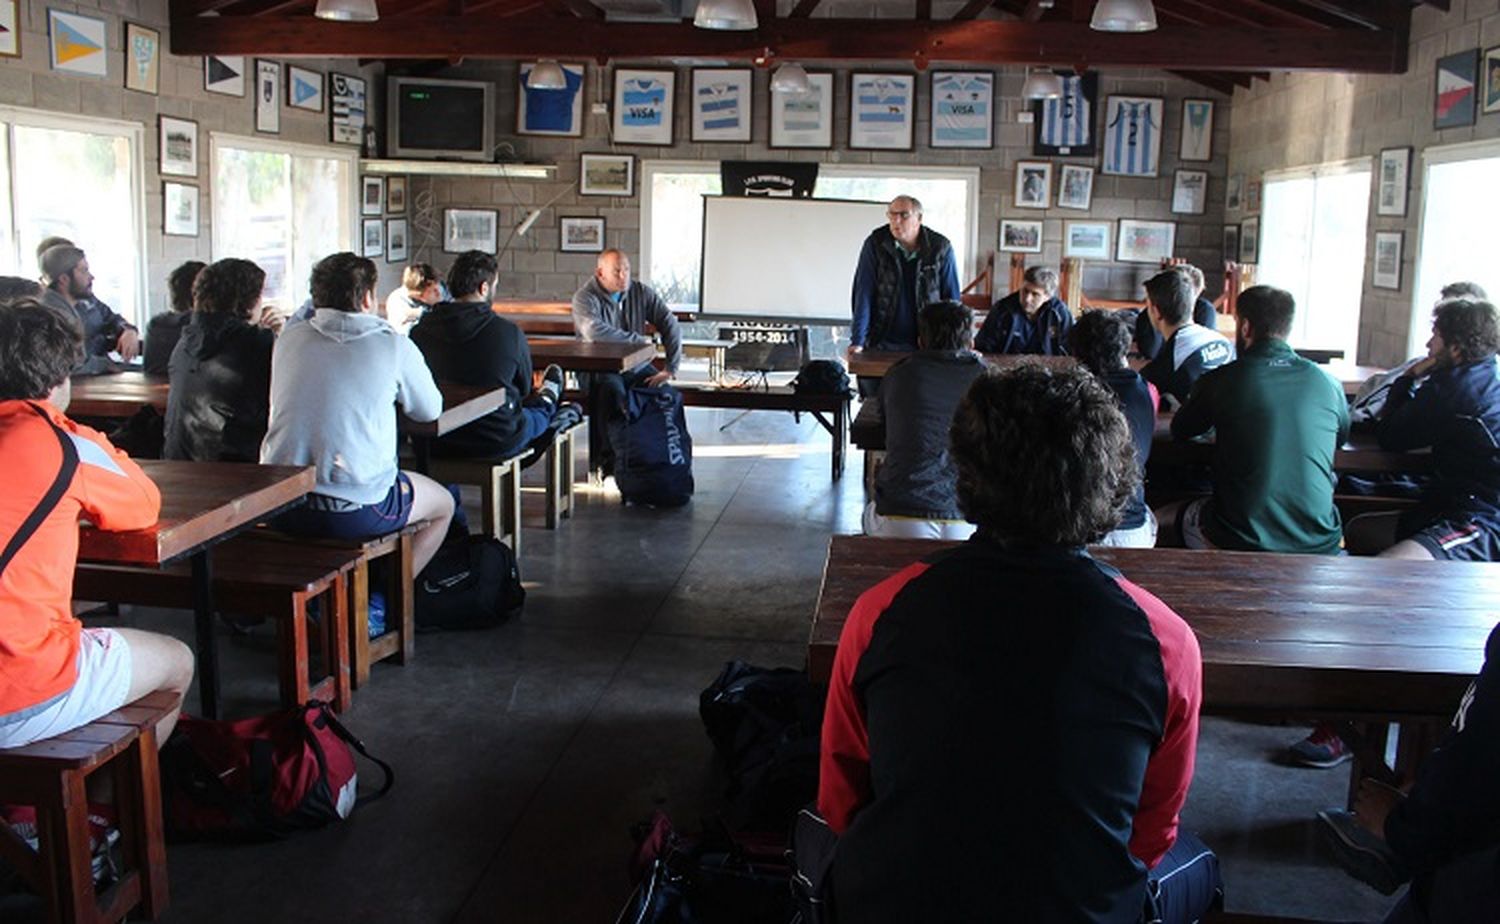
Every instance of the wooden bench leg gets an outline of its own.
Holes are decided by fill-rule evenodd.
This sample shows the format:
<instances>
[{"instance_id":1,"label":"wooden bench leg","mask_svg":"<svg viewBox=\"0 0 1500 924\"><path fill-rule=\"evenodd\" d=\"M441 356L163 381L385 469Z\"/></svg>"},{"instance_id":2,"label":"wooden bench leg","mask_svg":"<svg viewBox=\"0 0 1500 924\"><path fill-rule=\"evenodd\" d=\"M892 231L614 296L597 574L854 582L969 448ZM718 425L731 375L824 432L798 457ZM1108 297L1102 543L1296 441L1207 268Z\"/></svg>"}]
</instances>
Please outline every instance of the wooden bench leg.
<instances>
[{"instance_id":1,"label":"wooden bench leg","mask_svg":"<svg viewBox=\"0 0 1500 924\"><path fill-rule=\"evenodd\" d=\"M503 499L503 465L498 465L490 468L488 475L481 483L481 513L483 530L488 535L500 541L505 541L503 522L504 516L502 507Z\"/></svg>"},{"instance_id":2,"label":"wooden bench leg","mask_svg":"<svg viewBox=\"0 0 1500 924\"><path fill-rule=\"evenodd\" d=\"M282 616L277 625L278 643L278 679L281 704L285 707L292 707L305 702L310 698L307 593L293 593L291 600L290 611Z\"/></svg>"},{"instance_id":3,"label":"wooden bench leg","mask_svg":"<svg viewBox=\"0 0 1500 924\"><path fill-rule=\"evenodd\" d=\"M368 630L369 602L369 561L361 559L356 565L350 579L349 602L349 637L351 676L351 687L356 690L368 682L370 674L370 650Z\"/></svg>"},{"instance_id":4,"label":"wooden bench leg","mask_svg":"<svg viewBox=\"0 0 1500 924\"><path fill-rule=\"evenodd\" d=\"M386 605L387 632L394 631L398 633L399 646L394 656L395 663L404 665L414 654L415 629L414 624L414 587L413 534L402 533L396 554L399 565L387 571L393 576L389 583Z\"/></svg>"},{"instance_id":5,"label":"wooden bench leg","mask_svg":"<svg viewBox=\"0 0 1500 924\"><path fill-rule=\"evenodd\" d=\"M334 678L333 709L341 713L352 707L352 693L349 654L350 615L348 586L349 581L344 572L340 572L333 580L329 593L325 593L322 599L329 602L324 607L325 613L331 604L332 613L325 616L323 635L324 655L327 669Z\"/></svg>"},{"instance_id":6,"label":"wooden bench leg","mask_svg":"<svg viewBox=\"0 0 1500 924\"><path fill-rule=\"evenodd\" d=\"M561 474L562 500L560 513L563 518L570 518L573 511L575 495L574 487L576 474L575 461L576 444L575 439L577 428L573 428L564 434L564 446L562 447L560 460Z\"/></svg>"},{"instance_id":7,"label":"wooden bench leg","mask_svg":"<svg viewBox=\"0 0 1500 924\"><path fill-rule=\"evenodd\" d=\"M545 488L546 502L544 526L552 531L558 528L563 508L563 457L570 438L566 435L559 435L546 450L544 459L546 467L545 478L546 483Z\"/></svg>"},{"instance_id":8,"label":"wooden bench leg","mask_svg":"<svg viewBox=\"0 0 1500 924\"><path fill-rule=\"evenodd\" d=\"M98 920L92 873L87 802L83 773L79 771L63 771L56 779L56 786L45 793L36 806L40 849L43 897L59 922L92 922Z\"/></svg>"},{"instance_id":9,"label":"wooden bench leg","mask_svg":"<svg viewBox=\"0 0 1500 924\"><path fill-rule=\"evenodd\" d=\"M503 503L500 508L502 540L509 544L514 555L519 559L521 552L522 529L521 504L521 473L519 467L513 461L506 464L503 468L497 467L500 472L496 485L497 496L503 497Z\"/></svg>"},{"instance_id":10,"label":"wooden bench leg","mask_svg":"<svg viewBox=\"0 0 1500 924\"><path fill-rule=\"evenodd\" d=\"M135 742L114 762L119 765L116 777L116 803L123 838L122 845L127 867L139 875L141 912L150 920L156 920L169 905L167 866L157 745L155 729L149 725L143 727Z\"/></svg>"}]
</instances>

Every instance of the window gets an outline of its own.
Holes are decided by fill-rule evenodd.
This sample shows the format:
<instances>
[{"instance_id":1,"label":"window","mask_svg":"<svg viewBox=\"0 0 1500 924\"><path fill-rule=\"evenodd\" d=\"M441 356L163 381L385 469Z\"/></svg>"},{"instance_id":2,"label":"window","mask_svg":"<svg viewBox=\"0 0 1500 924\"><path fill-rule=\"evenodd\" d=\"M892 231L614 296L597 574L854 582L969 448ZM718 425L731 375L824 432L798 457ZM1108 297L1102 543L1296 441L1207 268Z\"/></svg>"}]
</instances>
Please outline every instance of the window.
<instances>
[{"instance_id":1,"label":"window","mask_svg":"<svg viewBox=\"0 0 1500 924\"><path fill-rule=\"evenodd\" d=\"M1500 267L1494 259L1494 239L1482 231L1483 219L1500 207L1500 142L1483 142L1431 148L1423 152L1424 170L1420 242L1405 241L1406 248L1418 247L1413 292L1413 307L1407 351L1408 357L1426 354L1425 344L1431 333L1431 309L1444 285L1458 281L1471 281L1483 286L1493 300L1500 296Z\"/></svg>"},{"instance_id":2,"label":"window","mask_svg":"<svg viewBox=\"0 0 1500 924\"><path fill-rule=\"evenodd\" d=\"M721 193L718 162L646 161L642 165L643 198L640 273L674 308L697 308L703 220L702 196ZM979 169L961 167L935 168L821 164L815 192L818 197L886 201L902 194L913 195L923 203L924 223L942 233L952 241L961 284L969 282L977 237ZM835 270L853 277L854 266Z\"/></svg>"},{"instance_id":3,"label":"window","mask_svg":"<svg viewBox=\"0 0 1500 924\"><path fill-rule=\"evenodd\" d=\"M0 260L5 274L36 279L38 272L35 248L47 236L64 236L87 252L97 298L140 327L146 312L143 183L140 162L143 128L136 124L0 107L0 175L6 188L0 191Z\"/></svg>"},{"instance_id":4,"label":"window","mask_svg":"<svg viewBox=\"0 0 1500 924\"><path fill-rule=\"evenodd\" d=\"M356 153L345 151L212 133L210 139L213 219L212 250L215 258L238 257L254 261L267 273L263 297L267 305L286 313L296 310L309 296L308 279L314 262L334 252L355 249Z\"/></svg>"},{"instance_id":5,"label":"window","mask_svg":"<svg viewBox=\"0 0 1500 924\"><path fill-rule=\"evenodd\" d=\"M1289 341L1295 346L1342 349L1351 360L1356 355L1361 301L1364 288L1365 253L1371 178L1371 160L1364 158L1353 161L1265 175L1256 281L1287 290L1293 295L1298 309Z\"/></svg>"}]
</instances>

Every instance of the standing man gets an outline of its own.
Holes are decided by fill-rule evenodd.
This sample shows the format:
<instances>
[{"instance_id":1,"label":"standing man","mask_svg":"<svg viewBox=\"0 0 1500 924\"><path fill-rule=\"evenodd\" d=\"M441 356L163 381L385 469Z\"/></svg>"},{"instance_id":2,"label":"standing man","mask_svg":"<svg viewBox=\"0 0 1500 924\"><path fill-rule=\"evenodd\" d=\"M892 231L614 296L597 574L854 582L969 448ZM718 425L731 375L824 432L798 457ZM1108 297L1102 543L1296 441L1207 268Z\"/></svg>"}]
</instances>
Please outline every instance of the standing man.
<instances>
[{"instance_id":1,"label":"standing man","mask_svg":"<svg viewBox=\"0 0 1500 924\"><path fill-rule=\"evenodd\" d=\"M101 357L116 350L125 361L133 360L140 352L140 342L137 329L122 317L94 297L92 285L94 280L84 251L64 240L46 249L40 258L43 277L47 290L43 300L48 306L71 314L77 318L83 329L85 340L85 362L92 357Z\"/></svg>"},{"instance_id":2,"label":"standing man","mask_svg":"<svg viewBox=\"0 0 1500 924\"><path fill-rule=\"evenodd\" d=\"M888 226L873 230L862 246L853 282L850 356L865 349L911 351L918 347L917 315L926 304L946 300L958 301L961 293L952 245L946 237L922 225L922 204L913 196L901 195L891 200L887 210Z\"/></svg>"},{"instance_id":3,"label":"standing man","mask_svg":"<svg viewBox=\"0 0 1500 924\"><path fill-rule=\"evenodd\" d=\"M1067 305L1057 296L1058 274L1049 267L1035 266L1026 269L1022 287L994 304L975 339L975 347L983 353L1066 355L1068 335L1073 323L1072 314Z\"/></svg>"},{"instance_id":4,"label":"standing man","mask_svg":"<svg viewBox=\"0 0 1500 924\"><path fill-rule=\"evenodd\" d=\"M1141 375L1164 395L1170 394L1179 402L1186 401L1194 382L1205 373L1234 360L1234 349L1227 339L1216 332L1193 322L1192 313L1195 297L1193 284L1185 274L1174 268L1159 273L1145 282L1146 311L1154 328L1166 342L1153 360L1141 369Z\"/></svg>"}]
</instances>

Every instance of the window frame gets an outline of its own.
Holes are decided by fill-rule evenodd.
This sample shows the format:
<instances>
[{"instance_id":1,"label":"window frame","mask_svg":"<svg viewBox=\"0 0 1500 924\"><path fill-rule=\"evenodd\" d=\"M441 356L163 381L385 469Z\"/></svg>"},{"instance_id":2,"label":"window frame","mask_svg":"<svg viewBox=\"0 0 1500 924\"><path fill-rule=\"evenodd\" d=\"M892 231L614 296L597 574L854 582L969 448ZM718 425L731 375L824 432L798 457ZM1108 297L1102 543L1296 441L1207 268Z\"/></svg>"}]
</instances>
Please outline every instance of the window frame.
<instances>
[{"instance_id":1,"label":"window frame","mask_svg":"<svg viewBox=\"0 0 1500 924\"><path fill-rule=\"evenodd\" d=\"M1423 259L1425 246L1429 180L1431 167L1476 160L1500 160L1500 139L1487 139L1427 147L1418 152L1422 162L1422 178L1418 192L1415 213L1417 224L1409 239L1415 239L1412 246L1411 297L1407 341L1405 355L1409 357L1426 355L1426 343L1431 335L1431 309L1440 285L1431 287L1423 277Z\"/></svg>"}]
</instances>

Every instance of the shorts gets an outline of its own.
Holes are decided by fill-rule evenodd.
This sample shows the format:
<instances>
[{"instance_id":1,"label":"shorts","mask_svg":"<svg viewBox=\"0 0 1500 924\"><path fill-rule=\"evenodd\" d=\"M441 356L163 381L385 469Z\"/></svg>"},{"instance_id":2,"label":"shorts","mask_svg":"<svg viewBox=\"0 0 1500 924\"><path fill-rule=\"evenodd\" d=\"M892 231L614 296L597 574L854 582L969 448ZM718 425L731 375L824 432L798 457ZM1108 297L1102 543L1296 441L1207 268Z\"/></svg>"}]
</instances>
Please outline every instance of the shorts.
<instances>
[{"instance_id":1,"label":"shorts","mask_svg":"<svg viewBox=\"0 0 1500 924\"><path fill-rule=\"evenodd\" d=\"M294 534L343 539L364 539L388 534L403 528L408 522L413 504L413 486L406 472L398 472L396 481L383 499L373 504L338 506L324 495L310 494L308 502L281 515L274 521L277 528Z\"/></svg>"},{"instance_id":2,"label":"shorts","mask_svg":"<svg viewBox=\"0 0 1500 924\"><path fill-rule=\"evenodd\" d=\"M868 502L864 511L862 524L866 535L890 538L905 538L959 540L967 540L978 528L973 524L963 520L949 519L929 519L899 516L883 516L877 513L874 502Z\"/></svg>"},{"instance_id":3,"label":"shorts","mask_svg":"<svg viewBox=\"0 0 1500 924\"><path fill-rule=\"evenodd\" d=\"M81 631L77 667L77 677L73 686L36 713L14 722L6 722L0 716L0 748L14 748L59 735L94 721L125 704L132 678L132 660L129 646L124 636L108 628L85 628Z\"/></svg>"},{"instance_id":4,"label":"shorts","mask_svg":"<svg viewBox=\"0 0 1500 924\"><path fill-rule=\"evenodd\" d=\"M1203 523L1210 498L1205 497L1192 500L1179 511L1178 522L1184 546L1189 549L1198 550L1213 550L1218 548L1206 535L1203 528Z\"/></svg>"},{"instance_id":5,"label":"shorts","mask_svg":"<svg viewBox=\"0 0 1500 924\"><path fill-rule=\"evenodd\" d=\"M1492 521L1460 515L1443 516L1403 537L1419 544L1438 560L1491 562L1500 560L1500 534ZM1401 533L1406 533L1407 524L1403 519Z\"/></svg>"},{"instance_id":6,"label":"shorts","mask_svg":"<svg viewBox=\"0 0 1500 924\"><path fill-rule=\"evenodd\" d=\"M1158 532L1158 523L1153 512L1149 508L1145 510L1146 520L1135 528L1117 528L1094 543L1099 546L1121 548L1154 548Z\"/></svg>"}]
</instances>

